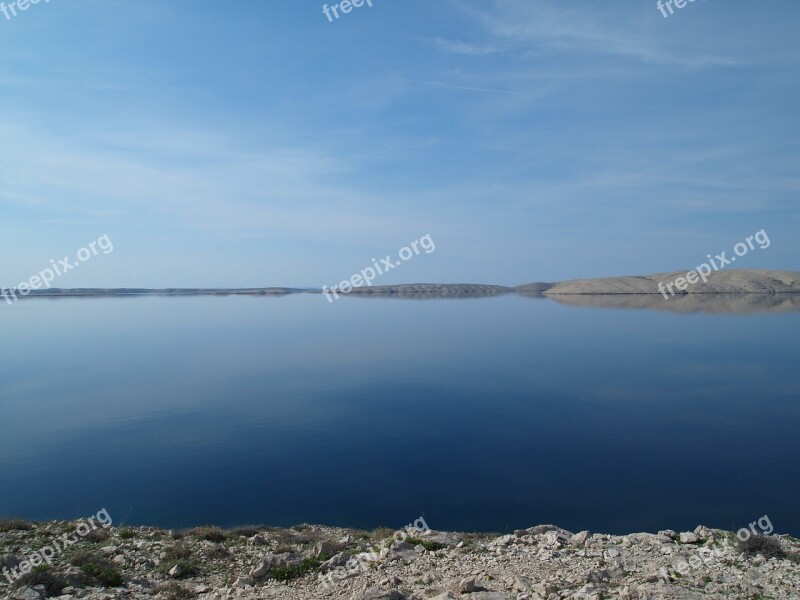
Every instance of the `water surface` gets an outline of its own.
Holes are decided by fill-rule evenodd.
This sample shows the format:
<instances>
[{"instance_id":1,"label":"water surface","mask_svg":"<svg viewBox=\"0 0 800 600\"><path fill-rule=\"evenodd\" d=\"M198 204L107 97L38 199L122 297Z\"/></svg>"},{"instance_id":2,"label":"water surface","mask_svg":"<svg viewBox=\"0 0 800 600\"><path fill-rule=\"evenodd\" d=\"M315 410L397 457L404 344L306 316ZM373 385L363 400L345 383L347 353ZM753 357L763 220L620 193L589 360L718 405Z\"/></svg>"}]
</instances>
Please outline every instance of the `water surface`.
<instances>
[{"instance_id":1,"label":"water surface","mask_svg":"<svg viewBox=\"0 0 800 600\"><path fill-rule=\"evenodd\" d=\"M514 295L472 299L344 298L330 305L319 294L280 297L216 297L29 300L0 308L0 514L42 519L87 516L105 506L117 522L166 526L322 523L366 528L402 525L422 514L435 529L504 531L551 521L569 529L617 532L694 528L698 523L735 530L768 513L777 531L800 535L800 447L800 313L729 315L579 307Z\"/></svg>"}]
</instances>

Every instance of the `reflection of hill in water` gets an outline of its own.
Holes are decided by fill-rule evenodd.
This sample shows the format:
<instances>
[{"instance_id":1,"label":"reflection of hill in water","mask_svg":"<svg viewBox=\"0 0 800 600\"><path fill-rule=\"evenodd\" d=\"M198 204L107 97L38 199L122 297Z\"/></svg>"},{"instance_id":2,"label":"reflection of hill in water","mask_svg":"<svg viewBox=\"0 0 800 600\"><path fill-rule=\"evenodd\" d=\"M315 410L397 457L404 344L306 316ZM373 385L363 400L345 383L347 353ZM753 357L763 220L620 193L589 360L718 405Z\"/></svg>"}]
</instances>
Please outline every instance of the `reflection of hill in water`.
<instances>
[{"instance_id":1,"label":"reflection of hill in water","mask_svg":"<svg viewBox=\"0 0 800 600\"><path fill-rule=\"evenodd\" d=\"M601 308L640 309L650 309L684 313L748 314L753 313L775 313L800 311L800 294L793 293L779 294L765 294L751 293L749 294L693 294L671 297L667 300L660 294L621 294L605 295L549 294L545 296L559 303L574 306Z\"/></svg>"},{"instance_id":2,"label":"reflection of hill in water","mask_svg":"<svg viewBox=\"0 0 800 600\"><path fill-rule=\"evenodd\" d=\"M502 286L471 284L406 284L408 285L378 286L355 288L348 292L347 296L364 297L418 299L467 298L476 298L502 295L510 292L511 288Z\"/></svg>"},{"instance_id":3,"label":"reflection of hill in water","mask_svg":"<svg viewBox=\"0 0 800 600\"><path fill-rule=\"evenodd\" d=\"M577 292L571 290L585 288L583 282L567 282L566 284L532 283L514 288L495 285L469 284L407 284L354 288L346 294L339 293L339 297L374 298L390 298L420 300L481 298L513 295L536 299L550 299L560 304L593 308L648 309L685 313L701 313L734 314L791 312L800 310L800 293L690 293L665 299L661 293ZM155 289L127 288L107 289L99 288L38 290L18 299L35 298L46 299L87 298L106 298L140 296L280 296L299 293L321 294L322 290L272 287L267 288L215 289L193 288L175 288ZM598 284L592 283L594 287L609 288L608 279ZM616 279L611 282L616 286L621 285ZM563 288L570 291L562 293L557 290ZM793 287L798 283L795 277Z\"/></svg>"},{"instance_id":4,"label":"reflection of hill in water","mask_svg":"<svg viewBox=\"0 0 800 600\"><path fill-rule=\"evenodd\" d=\"M471 285L401 285L354 289L345 296L365 298L438 299L476 298L513 295L534 299L548 299L566 305L594 308L643 309L660 310L681 313L705 313L728 314L768 313L800 311L800 294L795 293L773 294L768 293L722 294L690 294L672 297L667 300L660 294L555 294L495 286Z\"/></svg>"}]
</instances>

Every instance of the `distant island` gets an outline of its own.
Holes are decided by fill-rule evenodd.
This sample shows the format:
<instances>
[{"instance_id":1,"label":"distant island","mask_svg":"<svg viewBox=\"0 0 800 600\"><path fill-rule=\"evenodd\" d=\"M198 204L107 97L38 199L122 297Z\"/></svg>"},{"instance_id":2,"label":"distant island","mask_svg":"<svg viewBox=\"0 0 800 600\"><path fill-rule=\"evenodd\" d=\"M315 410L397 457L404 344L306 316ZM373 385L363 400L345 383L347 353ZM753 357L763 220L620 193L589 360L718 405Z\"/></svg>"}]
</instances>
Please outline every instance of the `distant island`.
<instances>
[{"instance_id":1,"label":"distant island","mask_svg":"<svg viewBox=\"0 0 800 600\"><path fill-rule=\"evenodd\" d=\"M345 292L338 292L337 296L372 297L391 297L407 299L473 298L512 294L551 299L564 304L611 308L653 308L681 312L770 312L800 309L800 272L765 270L725 270L712 273L694 283L687 282L687 272L679 271L642 276L628 276L571 280L560 282L537 282L514 286L475 284L439 284L423 283L357 287ZM281 296L291 294L321 294L323 290L311 288L267 287L263 288L108 288L47 289L31 290L25 297L16 292L16 299L36 298L167 296ZM8 302L11 291L2 289ZM682 285L676 287L674 282L682 280Z\"/></svg>"},{"instance_id":2,"label":"distant island","mask_svg":"<svg viewBox=\"0 0 800 600\"><path fill-rule=\"evenodd\" d=\"M666 298L663 285L686 277L686 270L643 276L628 276L571 280L553 283L539 282L510 287L506 286L481 284L432 284L426 283L355 287L339 295L389 295L416 296L428 294L440 297L473 295L482 296L512 293L554 295L662 295ZM713 272L703 280L686 286L685 290L672 289L672 296L694 294L763 294L800 293L800 272L765 270L729 270ZM214 295L283 295L295 293L322 293L321 289L310 288L266 287L260 288L88 288L62 289L56 288L31 290L26 297L124 296L161 295L173 296Z\"/></svg>"}]
</instances>

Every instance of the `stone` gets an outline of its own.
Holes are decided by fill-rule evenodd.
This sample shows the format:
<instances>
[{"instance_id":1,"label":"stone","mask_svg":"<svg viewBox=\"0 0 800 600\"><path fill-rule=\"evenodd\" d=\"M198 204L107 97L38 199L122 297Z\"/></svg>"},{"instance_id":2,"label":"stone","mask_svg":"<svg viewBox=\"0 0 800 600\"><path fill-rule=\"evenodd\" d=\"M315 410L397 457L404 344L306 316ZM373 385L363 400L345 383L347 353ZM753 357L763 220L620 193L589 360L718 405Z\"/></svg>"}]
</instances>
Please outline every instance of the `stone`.
<instances>
[{"instance_id":1,"label":"stone","mask_svg":"<svg viewBox=\"0 0 800 600\"><path fill-rule=\"evenodd\" d=\"M347 562L353 557L349 553L345 552L340 552L342 553L337 554L328 560L324 562L320 565L320 570L323 572L327 572L333 569L346 566Z\"/></svg>"},{"instance_id":2,"label":"stone","mask_svg":"<svg viewBox=\"0 0 800 600\"><path fill-rule=\"evenodd\" d=\"M389 560L402 560L407 561L415 559L419 556L418 555L414 548L410 543L404 542L395 542L392 546L389 552L388 557Z\"/></svg>"},{"instance_id":3,"label":"stone","mask_svg":"<svg viewBox=\"0 0 800 600\"><path fill-rule=\"evenodd\" d=\"M249 587L253 586L255 582L252 578L244 576L239 576L235 581L233 585L234 588L242 588Z\"/></svg>"},{"instance_id":4,"label":"stone","mask_svg":"<svg viewBox=\"0 0 800 600\"><path fill-rule=\"evenodd\" d=\"M696 533L690 532L684 532L680 534L680 542L683 544L697 544L703 541Z\"/></svg>"},{"instance_id":5,"label":"stone","mask_svg":"<svg viewBox=\"0 0 800 600\"><path fill-rule=\"evenodd\" d=\"M332 557L338 553L339 549L338 545L333 542L329 541L324 541L317 543L314 547L314 556L317 557L324 556L328 557Z\"/></svg>"},{"instance_id":6,"label":"stone","mask_svg":"<svg viewBox=\"0 0 800 600\"><path fill-rule=\"evenodd\" d=\"M379 588L370 588L360 595L354 596L354 600L405 600L406 596L398 591L396 590L383 590Z\"/></svg>"},{"instance_id":7,"label":"stone","mask_svg":"<svg viewBox=\"0 0 800 600\"><path fill-rule=\"evenodd\" d=\"M474 578L469 578L465 579L462 579L458 585L458 592L463 594L468 593L474 592L476 589L476 583Z\"/></svg>"},{"instance_id":8,"label":"stone","mask_svg":"<svg viewBox=\"0 0 800 600\"><path fill-rule=\"evenodd\" d=\"M574 545L580 548L584 547L587 541L591 538L592 534L588 531L581 531L571 537L571 540Z\"/></svg>"},{"instance_id":9,"label":"stone","mask_svg":"<svg viewBox=\"0 0 800 600\"><path fill-rule=\"evenodd\" d=\"M716 536L713 530L703 525L698 525L694 531L697 536L704 540L715 539Z\"/></svg>"},{"instance_id":10,"label":"stone","mask_svg":"<svg viewBox=\"0 0 800 600\"><path fill-rule=\"evenodd\" d=\"M13 593L13 595L9 597L13 600L42 600L44 596L34 589L29 587L25 587Z\"/></svg>"},{"instance_id":11,"label":"stone","mask_svg":"<svg viewBox=\"0 0 800 600\"><path fill-rule=\"evenodd\" d=\"M658 532L660 536L663 536L673 541L678 539L679 537L677 533L673 530L663 530Z\"/></svg>"},{"instance_id":12,"label":"stone","mask_svg":"<svg viewBox=\"0 0 800 600\"><path fill-rule=\"evenodd\" d=\"M260 579L265 577L269 571L271 567L271 562L267 560L263 560L261 564L256 567L252 568L249 573L249 576L255 579Z\"/></svg>"},{"instance_id":13,"label":"stone","mask_svg":"<svg viewBox=\"0 0 800 600\"><path fill-rule=\"evenodd\" d=\"M268 543L268 539L265 535L261 534L257 534L249 538L248 537L246 544L250 546L254 546L267 545Z\"/></svg>"},{"instance_id":14,"label":"stone","mask_svg":"<svg viewBox=\"0 0 800 600\"><path fill-rule=\"evenodd\" d=\"M461 537L454 533L446 532L441 532L431 530L427 532L419 535L426 541L434 542L449 546L456 546L462 541Z\"/></svg>"}]
</instances>

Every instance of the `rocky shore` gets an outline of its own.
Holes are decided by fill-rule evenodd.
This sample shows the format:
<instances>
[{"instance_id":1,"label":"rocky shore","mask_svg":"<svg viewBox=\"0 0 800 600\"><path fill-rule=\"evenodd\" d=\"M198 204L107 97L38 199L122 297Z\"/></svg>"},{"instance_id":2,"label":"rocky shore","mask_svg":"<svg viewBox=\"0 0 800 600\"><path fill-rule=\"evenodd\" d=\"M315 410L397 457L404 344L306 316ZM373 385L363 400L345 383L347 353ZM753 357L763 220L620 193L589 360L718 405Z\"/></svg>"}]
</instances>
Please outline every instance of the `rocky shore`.
<instances>
[{"instance_id":1,"label":"rocky shore","mask_svg":"<svg viewBox=\"0 0 800 600\"><path fill-rule=\"evenodd\" d=\"M362 531L304 524L290 528L244 527L227 530L209 527L180 531L143 527L96 527L60 547L55 541L68 539L80 523L59 522L37 523L0 519L0 597L15 600L145 598L216 600L227 598L258 599L301 599L342 598L358 600L454 600L669 599L674 598L787 599L800 597L799 540L790 537L753 535L744 544L732 533L699 526L692 532L638 533L620 536L585 532L573 533L551 525L543 525L505 535L447 533L421 529ZM45 561L34 558L46 547L58 549Z\"/></svg>"}]
</instances>

